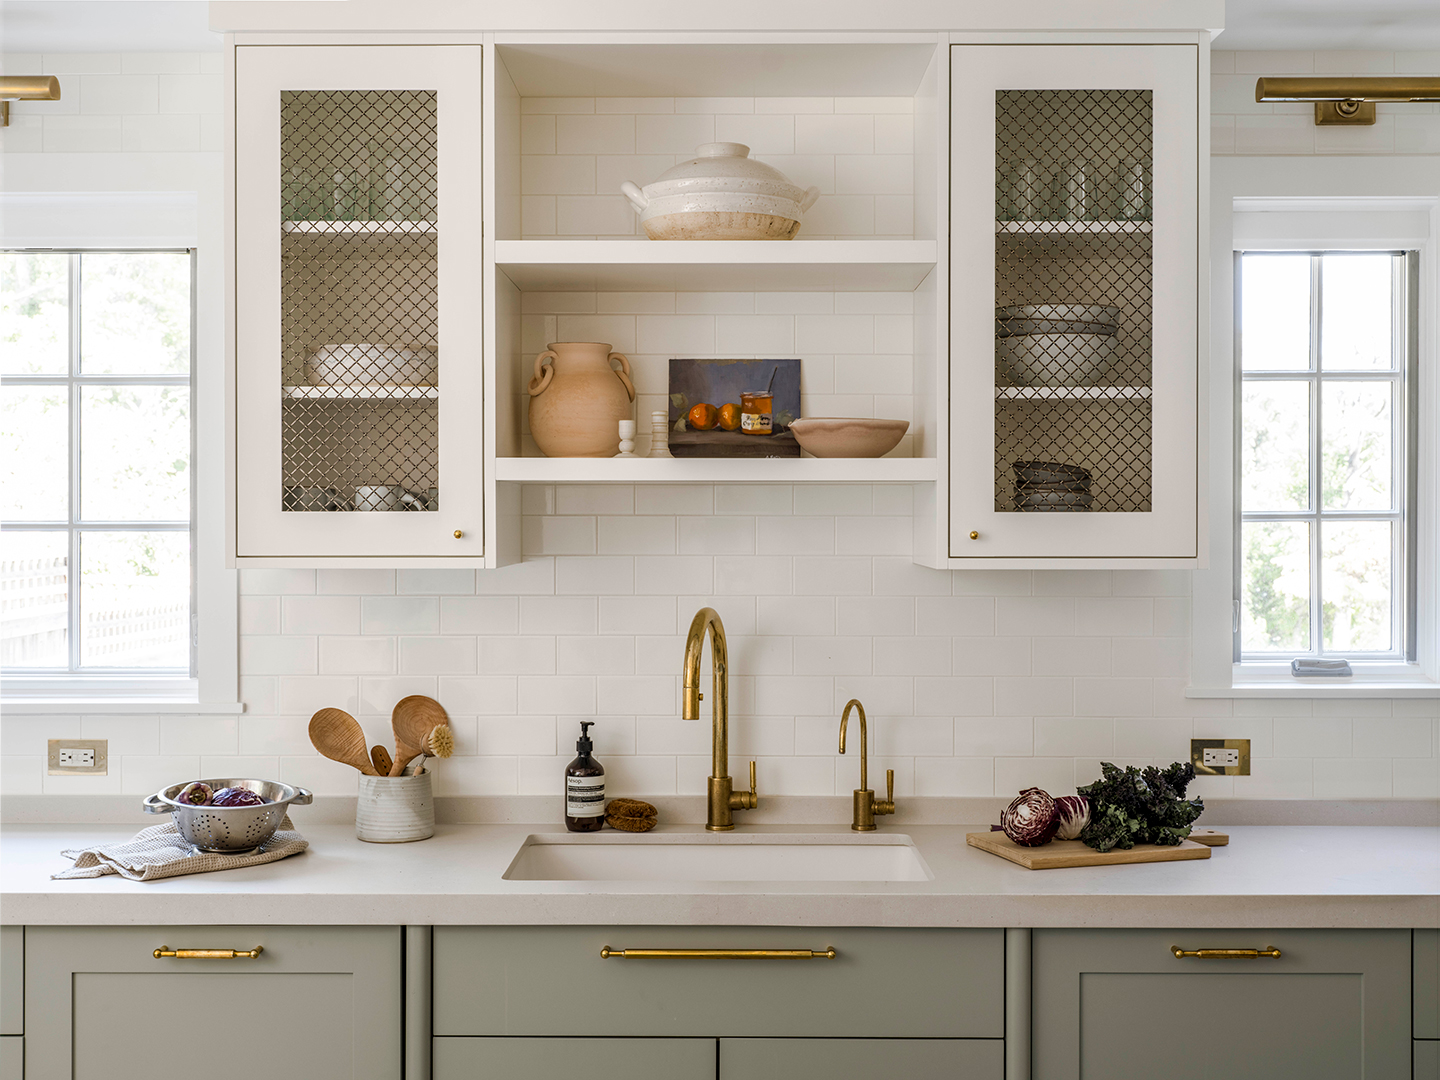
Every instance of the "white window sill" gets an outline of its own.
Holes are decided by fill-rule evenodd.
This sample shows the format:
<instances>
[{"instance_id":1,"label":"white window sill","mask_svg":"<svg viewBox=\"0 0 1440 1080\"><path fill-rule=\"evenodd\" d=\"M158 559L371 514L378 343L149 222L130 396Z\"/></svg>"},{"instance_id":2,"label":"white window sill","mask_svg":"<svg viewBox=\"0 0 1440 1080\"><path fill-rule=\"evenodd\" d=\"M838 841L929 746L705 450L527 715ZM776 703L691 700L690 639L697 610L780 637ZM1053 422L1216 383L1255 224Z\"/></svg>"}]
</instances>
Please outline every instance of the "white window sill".
<instances>
[{"instance_id":1,"label":"white window sill","mask_svg":"<svg viewBox=\"0 0 1440 1080\"><path fill-rule=\"evenodd\" d=\"M63 679L23 676L6 677L0 699L0 706L7 714L46 715L83 713L87 715L126 714L239 714L245 710L242 702L200 702L198 681L190 678L125 678Z\"/></svg>"},{"instance_id":2,"label":"white window sill","mask_svg":"<svg viewBox=\"0 0 1440 1080\"><path fill-rule=\"evenodd\" d=\"M1234 665L1231 685L1210 687L1190 686L1185 689L1184 696L1193 699L1222 698L1440 698L1440 683L1428 677L1415 665L1376 665L1381 669L1367 672L1364 664L1356 664L1357 674L1349 677L1320 677L1298 678L1290 674L1288 668L1268 665Z\"/></svg>"}]
</instances>

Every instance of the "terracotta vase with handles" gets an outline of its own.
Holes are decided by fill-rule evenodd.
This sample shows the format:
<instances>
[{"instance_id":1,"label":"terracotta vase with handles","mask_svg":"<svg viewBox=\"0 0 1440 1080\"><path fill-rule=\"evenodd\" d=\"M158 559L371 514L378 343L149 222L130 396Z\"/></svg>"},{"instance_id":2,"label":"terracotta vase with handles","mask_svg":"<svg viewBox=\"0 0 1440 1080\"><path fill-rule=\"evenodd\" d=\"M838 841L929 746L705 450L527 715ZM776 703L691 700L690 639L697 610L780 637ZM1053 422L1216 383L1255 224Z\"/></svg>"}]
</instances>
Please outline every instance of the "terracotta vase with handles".
<instances>
[{"instance_id":1,"label":"terracotta vase with handles","mask_svg":"<svg viewBox=\"0 0 1440 1080\"><path fill-rule=\"evenodd\" d=\"M584 342L555 342L536 357L534 375L529 384L529 423L532 436L540 450L549 457L612 457L618 452L618 421L632 419L632 405L636 397L628 359L606 343ZM611 367L611 360L619 360L620 370Z\"/></svg>"}]
</instances>

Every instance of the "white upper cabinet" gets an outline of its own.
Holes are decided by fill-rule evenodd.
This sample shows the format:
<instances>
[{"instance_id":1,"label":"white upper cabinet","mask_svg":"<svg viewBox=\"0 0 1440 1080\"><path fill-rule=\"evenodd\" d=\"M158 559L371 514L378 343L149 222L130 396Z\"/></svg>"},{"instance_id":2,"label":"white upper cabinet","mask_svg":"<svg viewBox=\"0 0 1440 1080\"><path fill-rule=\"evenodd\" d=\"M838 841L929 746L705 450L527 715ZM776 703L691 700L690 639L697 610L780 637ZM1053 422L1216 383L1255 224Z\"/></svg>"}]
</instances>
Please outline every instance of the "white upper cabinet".
<instances>
[{"instance_id":1,"label":"white upper cabinet","mask_svg":"<svg viewBox=\"0 0 1440 1080\"><path fill-rule=\"evenodd\" d=\"M1200 172L1198 46L1192 45L967 45L952 47L948 547L951 565L1176 564L1197 555L1197 362L1200 326L1199 221Z\"/></svg>"},{"instance_id":2,"label":"white upper cabinet","mask_svg":"<svg viewBox=\"0 0 1440 1080\"><path fill-rule=\"evenodd\" d=\"M234 54L234 432L231 542L238 564L335 565L445 559L478 566L485 555L481 248L481 48L477 46L238 46Z\"/></svg>"}]
</instances>

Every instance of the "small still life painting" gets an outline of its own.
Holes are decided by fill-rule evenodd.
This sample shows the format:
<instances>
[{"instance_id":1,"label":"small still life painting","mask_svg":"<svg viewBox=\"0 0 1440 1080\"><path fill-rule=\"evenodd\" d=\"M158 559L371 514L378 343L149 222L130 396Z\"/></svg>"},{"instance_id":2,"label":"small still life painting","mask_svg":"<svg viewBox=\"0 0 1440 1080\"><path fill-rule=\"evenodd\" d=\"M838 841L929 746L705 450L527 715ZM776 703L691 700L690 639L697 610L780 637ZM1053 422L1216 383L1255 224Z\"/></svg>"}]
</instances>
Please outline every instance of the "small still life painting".
<instances>
[{"instance_id":1,"label":"small still life painting","mask_svg":"<svg viewBox=\"0 0 1440 1080\"><path fill-rule=\"evenodd\" d=\"M670 451L676 457L800 457L800 446L788 426L800 416L800 359L670 359L669 364L669 393Z\"/></svg>"}]
</instances>

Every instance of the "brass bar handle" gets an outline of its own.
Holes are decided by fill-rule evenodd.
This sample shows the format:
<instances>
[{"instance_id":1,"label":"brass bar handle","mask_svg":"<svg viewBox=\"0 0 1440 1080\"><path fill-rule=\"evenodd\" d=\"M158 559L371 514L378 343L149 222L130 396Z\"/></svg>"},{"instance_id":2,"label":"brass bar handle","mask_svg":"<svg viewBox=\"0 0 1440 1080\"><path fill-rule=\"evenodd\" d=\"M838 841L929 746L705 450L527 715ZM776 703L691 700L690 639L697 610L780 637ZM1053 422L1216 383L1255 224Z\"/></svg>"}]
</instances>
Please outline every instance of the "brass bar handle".
<instances>
[{"instance_id":1,"label":"brass bar handle","mask_svg":"<svg viewBox=\"0 0 1440 1080\"><path fill-rule=\"evenodd\" d=\"M263 951L263 946L257 946L252 950L248 951L228 949L184 949L170 950L167 945L153 950L153 958L212 959L257 959Z\"/></svg>"},{"instance_id":2,"label":"brass bar handle","mask_svg":"<svg viewBox=\"0 0 1440 1080\"><path fill-rule=\"evenodd\" d=\"M1202 949L1191 951L1182 950L1179 946L1171 946L1171 952L1177 958L1228 959L1247 959L1270 958L1279 959L1282 955L1280 949L1268 945L1265 949Z\"/></svg>"},{"instance_id":3,"label":"brass bar handle","mask_svg":"<svg viewBox=\"0 0 1440 1080\"><path fill-rule=\"evenodd\" d=\"M834 959L838 954L832 945L823 951L803 950L757 949L612 949L605 945L600 952L601 959L617 958L640 959Z\"/></svg>"}]
</instances>

